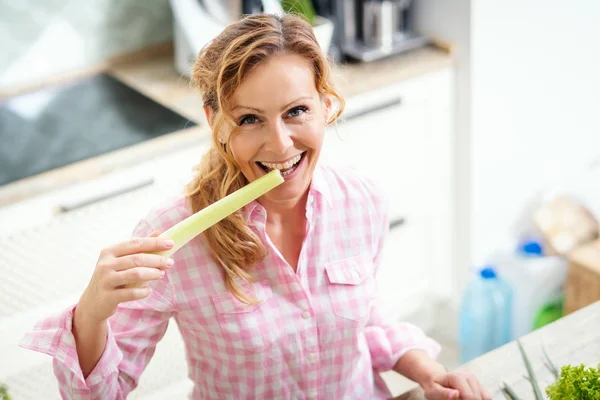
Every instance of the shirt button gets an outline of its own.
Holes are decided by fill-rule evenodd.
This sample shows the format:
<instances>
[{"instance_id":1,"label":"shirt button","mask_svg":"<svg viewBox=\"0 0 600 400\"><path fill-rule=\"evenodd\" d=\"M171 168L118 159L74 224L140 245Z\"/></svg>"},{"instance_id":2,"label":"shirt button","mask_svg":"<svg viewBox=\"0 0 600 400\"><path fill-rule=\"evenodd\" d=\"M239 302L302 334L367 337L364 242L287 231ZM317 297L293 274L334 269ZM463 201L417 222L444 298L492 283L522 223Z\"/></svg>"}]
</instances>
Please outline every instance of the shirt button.
<instances>
[{"instance_id":1,"label":"shirt button","mask_svg":"<svg viewBox=\"0 0 600 400\"><path fill-rule=\"evenodd\" d=\"M308 397L311 399L316 399L317 397L317 392L314 390L313 390L308 393Z\"/></svg>"},{"instance_id":2,"label":"shirt button","mask_svg":"<svg viewBox=\"0 0 600 400\"><path fill-rule=\"evenodd\" d=\"M313 353L309 354L307 356L308 361L312 363L316 361L317 359L317 354Z\"/></svg>"},{"instance_id":3,"label":"shirt button","mask_svg":"<svg viewBox=\"0 0 600 400\"><path fill-rule=\"evenodd\" d=\"M304 311L302 315L304 319L309 319L311 316L310 312L308 311Z\"/></svg>"},{"instance_id":4,"label":"shirt button","mask_svg":"<svg viewBox=\"0 0 600 400\"><path fill-rule=\"evenodd\" d=\"M312 204L314 199L313 195L309 195L308 200L308 204Z\"/></svg>"}]
</instances>

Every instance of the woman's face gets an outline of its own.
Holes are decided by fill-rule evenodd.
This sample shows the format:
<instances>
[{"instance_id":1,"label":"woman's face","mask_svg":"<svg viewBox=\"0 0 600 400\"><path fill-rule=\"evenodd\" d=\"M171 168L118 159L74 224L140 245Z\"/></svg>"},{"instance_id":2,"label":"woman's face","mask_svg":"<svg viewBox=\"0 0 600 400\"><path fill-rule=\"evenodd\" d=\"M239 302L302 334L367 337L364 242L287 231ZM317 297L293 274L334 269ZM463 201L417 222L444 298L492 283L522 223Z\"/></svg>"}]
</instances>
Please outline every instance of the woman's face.
<instances>
[{"instance_id":1,"label":"woman's face","mask_svg":"<svg viewBox=\"0 0 600 400\"><path fill-rule=\"evenodd\" d=\"M275 168L280 170L286 181L265 195L271 202L294 202L299 200L306 192L310 184L312 175L319 158L331 105L330 96L320 96L316 88L314 73L310 62L298 55L283 55L272 57L258 66L246 77L241 86L237 88L231 100L231 112L236 123L230 142L231 151L244 176L251 182Z\"/></svg>"}]
</instances>

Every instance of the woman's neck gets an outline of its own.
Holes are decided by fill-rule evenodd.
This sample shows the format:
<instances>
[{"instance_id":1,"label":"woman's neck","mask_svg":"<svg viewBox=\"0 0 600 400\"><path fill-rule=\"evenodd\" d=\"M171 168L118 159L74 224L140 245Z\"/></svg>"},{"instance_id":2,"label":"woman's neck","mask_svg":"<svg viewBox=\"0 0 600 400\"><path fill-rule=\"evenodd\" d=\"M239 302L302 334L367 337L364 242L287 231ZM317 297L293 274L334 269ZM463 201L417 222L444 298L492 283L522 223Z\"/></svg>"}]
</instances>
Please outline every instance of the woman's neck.
<instances>
[{"instance_id":1,"label":"woman's neck","mask_svg":"<svg viewBox=\"0 0 600 400\"><path fill-rule=\"evenodd\" d=\"M300 199L283 202L273 202L266 199L261 202L267 213L267 223L270 224L280 225L295 224L306 219L306 206L308 195L308 190Z\"/></svg>"},{"instance_id":2,"label":"woman's neck","mask_svg":"<svg viewBox=\"0 0 600 400\"><path fill-rule=\"evenodd\" d=\"M296 272L303 243L305 238L307 222L306 217L306 211L307 193L300 200L293 202L279 203L265 202L261 203L267 212L266 232L271 241L294 272Z\"/></svg>"}]
</instances>

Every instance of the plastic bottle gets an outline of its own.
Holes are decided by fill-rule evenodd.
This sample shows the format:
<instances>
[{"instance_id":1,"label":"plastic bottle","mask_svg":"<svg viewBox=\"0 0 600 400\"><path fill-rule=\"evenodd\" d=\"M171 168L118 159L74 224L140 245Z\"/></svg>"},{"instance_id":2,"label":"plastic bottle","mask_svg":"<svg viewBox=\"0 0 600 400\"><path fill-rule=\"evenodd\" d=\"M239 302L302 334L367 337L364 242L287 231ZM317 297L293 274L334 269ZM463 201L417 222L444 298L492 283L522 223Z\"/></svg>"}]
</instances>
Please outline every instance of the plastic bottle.
<instances>
[{"instance_id":1,"label":"plastic bottle","mask_svg":"<svg viewBox=\"0 0 600 400\"><path fill-rule=\"evenodd\" d=\"M545 256L541 243L534 239L526 239L519 243L514 251L495 254L489 261L495 265L498 273L513 289L513 319L512 323L513 329L511 339L516 339L534 330L535 326L536 315L542 307L561 298L563 294L563 285L567 276L568 262L565 258L557 256Z\"/></svg>"},{"instance_id":2,"label":"plastic bottle","mask_svg":"<svg viewBox=\"0 0 600 400\"><path fill-rule=\"evenodd\" d=\"M459 319L459 346L461 363L464 363L507 343L511 340L512 300L512 290L508 284L499 278L494 267L488 266L481 269L475 279L470 282L463 295Z\"/></svg>"}]
</instances>

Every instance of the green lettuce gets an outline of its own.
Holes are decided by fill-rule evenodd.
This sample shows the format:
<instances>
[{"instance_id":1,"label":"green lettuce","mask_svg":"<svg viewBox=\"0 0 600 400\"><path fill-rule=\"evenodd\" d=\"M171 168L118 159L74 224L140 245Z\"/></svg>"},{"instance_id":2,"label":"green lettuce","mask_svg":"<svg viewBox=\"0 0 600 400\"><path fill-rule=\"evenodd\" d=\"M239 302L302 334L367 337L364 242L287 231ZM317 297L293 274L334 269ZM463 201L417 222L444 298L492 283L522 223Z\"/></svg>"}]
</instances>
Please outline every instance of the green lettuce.
<instances>
[{"instance_id":1,"label":"green lettuce","mask_svg":"<svg viewBox=\"0 0 600 400\"><path fill-rule=\"evenodd\" d=\"M11 398L8 393L8 389L5 385L0 383L0 400L11 400Z\"/></svg>"},{"instance_id":2,"label":"green lettuce","mask_svg":"<svg viewBox=\"0 0 600 400\"><path fill-rule=\"evenodd\" d=\"M559 379L552 384L546 387L545 391L550 400L600 400L600 363L597 368L590 367L586 368L584 364L577 366L566 365L562 366Z\"/></svg>"}]
</instances>

